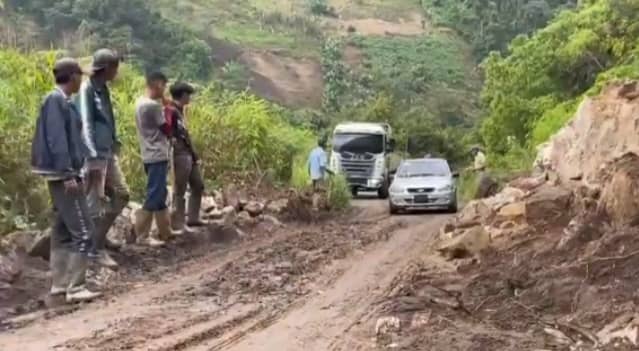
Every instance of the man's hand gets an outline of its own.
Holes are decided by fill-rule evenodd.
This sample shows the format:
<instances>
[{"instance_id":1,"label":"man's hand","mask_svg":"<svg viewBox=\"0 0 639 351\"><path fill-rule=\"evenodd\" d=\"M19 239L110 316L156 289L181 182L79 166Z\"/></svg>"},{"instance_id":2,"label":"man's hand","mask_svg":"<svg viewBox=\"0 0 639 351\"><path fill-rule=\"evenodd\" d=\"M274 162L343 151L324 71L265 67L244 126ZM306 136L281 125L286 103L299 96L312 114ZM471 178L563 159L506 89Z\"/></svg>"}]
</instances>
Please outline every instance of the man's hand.
<instances>
[{"instance_id":1,"label":"man's hand","mask_svg":"<svg viewBox=\"0 0 639 351\"><path fill-rule=\"evenodd\" d=\"M74 177L73 179L69 179L64 181L64 185L65 191L66 193L73 194L78 193L81 189L80 190L80 185L77 180Z\"/></svg>"}]
</instances>

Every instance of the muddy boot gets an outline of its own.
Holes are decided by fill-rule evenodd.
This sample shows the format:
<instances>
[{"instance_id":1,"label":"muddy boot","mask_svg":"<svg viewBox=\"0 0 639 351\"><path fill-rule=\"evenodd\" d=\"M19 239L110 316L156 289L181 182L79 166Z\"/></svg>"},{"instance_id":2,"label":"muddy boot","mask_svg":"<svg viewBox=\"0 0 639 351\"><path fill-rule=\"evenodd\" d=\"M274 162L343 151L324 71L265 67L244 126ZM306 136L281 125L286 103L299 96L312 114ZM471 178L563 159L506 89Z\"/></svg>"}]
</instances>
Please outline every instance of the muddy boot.
<instances>
[{"instance_id":1,"label":"muddy boot","mask_svg":"<svg viewBox=\"0 0 639 351\"><path fill-rule=\"evenodd\" d=\"M137 240L140 240L148 238L152 223L153 218L152 213L141 208L135 211L134 218L134 232Z\"/></svg>"},{"instance_id":2,"label":"muddy boot","mask_svg":"<svg viewBox=\"0 0 639 351\"><path fill-rule=\"evenodd\" d=\"M69 265L69 251L65 249L59 248L51 250L50 259L50 267L52 280L49 295L53 297L65 296L69 283L69 277L67 273L67 269Z\"/></svg>"},{"instance_id":3,"label":"muddy boot","mask_svg":"<svg viewBox=\"0 0 639 351\"><path fill-rule=\"evenodd\" d=\"M188 219L187 226L192 227L202 227L208 224L200 219L201 199L201 194L196 193L192 193L189 198L188 213Z\"/></svg>"},{"instance_id":4,"label":"muddy boot","mask_svg":"<svg viewBox=\"0 0 639 351\"><path fill-rule=\"evenodd\" d=\"M66 293L66 299L67 303L73 303L89 301L93 300L101 296L102 294L98 292L93 292L87 289L86 285L87 257L82 253L74 253L76 252L70 254L68 269L69 283Z\"/></svg>"},{"instance_id":5,"label":"muddy boot","mask_svg":"<svg viewBox=\"0 0 639 351\"><path fill-rule=\"evenodd\" d=\"M96 263L97 263L101 266L113 269L117 268L119 266L117 262L110 256L106 250L102 250L98 252L96 259Z\"/></svg>"},{"instance_id":6,"label":"muddy boot","mask_svg":"<svg viewBox=\"0 0 639 351\"><path fill-rule=\"evenodd\" d=\"M184 201L180 205L179 201L175 203L175 210L171 213L171 217L170 221L171 221L172 234L178 236L184 234L188 234L192 233L189 228L186 227L185 222L185 214Z\"/></svg>"},{"instance_id":7,"label":"muddy boot","mask_svg":"<svg viewBox=\"0 0 639 351\"><path fill-rule=\"evenodd\" d=\"M135 221L134 230L136 238L136 242L141 245L146 245L152 247L159 247L164 245L166 243L153 237L150 234L153 218L153 213L143 209L138 209L135 214Z\"/></svg>"},{"instance_id":8,"label":"muddy boot","mask_svg":"<svg viewBox=\"0 0 639 351\"><path fill-rule=\"evenodd\" d=\"M171 217L168 209L164 209L164 210L153 212L153 214L157 228L158 236L161 241L165 241L170 240L172 235L171 228Z\"/></svg>"}]
</instances>

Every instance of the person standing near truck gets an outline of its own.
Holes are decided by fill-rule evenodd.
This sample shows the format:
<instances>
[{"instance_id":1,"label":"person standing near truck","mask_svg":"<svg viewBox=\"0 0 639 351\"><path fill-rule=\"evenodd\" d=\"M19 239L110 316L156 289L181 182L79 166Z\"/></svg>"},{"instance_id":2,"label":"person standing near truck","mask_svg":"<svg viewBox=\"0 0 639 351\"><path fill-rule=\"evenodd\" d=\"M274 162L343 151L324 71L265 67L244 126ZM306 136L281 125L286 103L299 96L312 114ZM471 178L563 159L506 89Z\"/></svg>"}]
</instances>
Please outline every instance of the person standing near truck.
<instances>
[{"instance_id":1,"label":"person standing near truck","mask_svg":"<svg viewBox=\"0 0 639 351\"><path fill-rule=\"evenodd\" d=\"M308 161L308 168L310 177L311 177L313 189L316 192L320 191L322 187L327 174L332 174L332 171L329 170L327 166L327 156L325 151L326 143L325 139L318 139L318 145L310 153Z\"/></svg>"},{"instance_id":2,"label":"person standing near truck","mask_svg":"<svg viewBox=\"0 0 639 351\"><path fill-rule=\"evenodd\" d=\"M46 179L55 213L55 220L51 233L50 267L52 274L52 282L50 292L51 297L64 296L69 303L92 300L102 295L91 291L86 288L86 272L91 240L94 229L83 187L81 173L85 157L85 150L82 139L82 123L77 109L71 100L71 96L79 91L82 81L82 71L77 61L70 58L63 58L56 62L53 69L56 85L56 89L49 93L42 104L38 118L32 143L31 167L34 173Z\"/></svg>"},{"instance_id":3,"label":"person standing near truck","mask_svg":"<svg viewBox=\"0 0 639 351\"><path fill-rule=\"evenodd\" d=\"M173 143L173 169L174 173L173 210L171 221L173 230L183 233L187 227L200 227L206 225L200 218L200 211L204 185L199 167L199 158L194 149L185 121L185 107L190 104L191 98L195 91L191 85L183 82L176 82L169 89L172 100L168 111ZM187 212L185 195L188 186L190 193Z\"/></svg>"},{"instance_id":4,"label":"person standing near truck","mask_svg":"<svg viewBox=\"0 0 639 351\"><path fill-rule=\"evenodd\" d=\"M91 77L83 83L79 95L78 103L83 125L83 137L86 148L89 155L86 162L86 168L88 172L87 187L87 196L90 210L96 226L90 256L97 259L98 263L104 266L113 268L119 266L107 252L105 248L117 249L120 245L107 240L107 234L117 217L128 203L130 195L124 176L120 168L117 156L120 148L120 143L117 136L115 117L108 83L114 80L118 73L120 58L112 51L108 49L100 49L94 53L91 69Z\"/></svg>"},{"instance_id":5,"label":"person standing near truck","mask_svg":"<svg viewBox=\"0 0 639 351\"><path fill-rule=\"evenodd\" d=\"M170 214L167 205L167 181L169 165L170 137L170 126L166 119L162 103L168 79L162 72L152 72L146 75L146 94L136 101L136 122L141 153L147 178L146 198L143 207L136 212L134 229L138 240L151 246L162 246L171 236ZM157 227L157 237L152 236L149 232L154 219Z\"/></svg>"}]
</instances>

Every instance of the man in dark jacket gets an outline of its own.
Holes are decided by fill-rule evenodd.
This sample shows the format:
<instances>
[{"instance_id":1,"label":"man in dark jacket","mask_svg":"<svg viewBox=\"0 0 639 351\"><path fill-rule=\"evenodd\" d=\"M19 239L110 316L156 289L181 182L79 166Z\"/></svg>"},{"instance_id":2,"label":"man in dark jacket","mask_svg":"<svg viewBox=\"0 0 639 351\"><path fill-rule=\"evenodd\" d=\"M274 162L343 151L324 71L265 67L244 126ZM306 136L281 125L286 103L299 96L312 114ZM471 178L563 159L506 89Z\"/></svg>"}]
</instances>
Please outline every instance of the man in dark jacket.
<instances>
[{"instance_id":1,"label":"man in dark jacket","mask_svg":"<svg viewBox=\"0 0 639 351\"><path fill-rule=\"evenodd\" d=\"M112 81L117 76L120 59L114 52L108 49L99 49L94 55L91 70L91 78L83 83L79 95L79 108L83 124L83 140L89 155L86 164L88 172L88 201L92 216L96 224L96 229L90 254L91 257L97 258L99 264L108 267L117 267L117 263L112 259L105 249L107 247L116 249L118 245L107 240L107 234L117 217L128 203L129 199L129 190L119 164L117 156L120 144L116 132L116 124L110 92L107 83Z\"/></svg>"},{"instance_id":2,"label":"man in dark jacket","mask_svg":"<svg viewBox=\"0 0 639 351\"><path fill-rule=\"evenodd\" d=\"M177 82L170 87L170 92L172 99L169 110L173 144L173 161L174 179L172 224L173 230L183 232L187 227L197 227L205 224L200 218L200 210L202 197L204 189L204 185L199 168L199 160L186 127L184 114L185 108L190 103L194 88L189 84L182 82ZM188 220L185 227L185 215L186 207L185 194L188 186L190 190L188 209Z\"/></svg>"},{"instance_id":3,"label":"man in dark jacket","mask_svg":"<svg viewBox=\"0 0 639 351\"><path fill-rule=\"evenodd\" d=\"M52 283L50 292L51 296L65 296L67 302L87 301L98 297L101 293L91 292L86 288L85 279L87 264L87 255L91 242L91 236L94 229L82 185L80 174L85 158L81 135L82 124L76 108L70 99L71 95L78 92L82 79L82 70L75 59L65 58L56 62L53 71L57 87L45 99L41 107L32 144L32 157L31 162L34 173L42 176L46 179L56 214L55 222L52 229L50 262L52 273Z\"/></svg>"}]
</instances>

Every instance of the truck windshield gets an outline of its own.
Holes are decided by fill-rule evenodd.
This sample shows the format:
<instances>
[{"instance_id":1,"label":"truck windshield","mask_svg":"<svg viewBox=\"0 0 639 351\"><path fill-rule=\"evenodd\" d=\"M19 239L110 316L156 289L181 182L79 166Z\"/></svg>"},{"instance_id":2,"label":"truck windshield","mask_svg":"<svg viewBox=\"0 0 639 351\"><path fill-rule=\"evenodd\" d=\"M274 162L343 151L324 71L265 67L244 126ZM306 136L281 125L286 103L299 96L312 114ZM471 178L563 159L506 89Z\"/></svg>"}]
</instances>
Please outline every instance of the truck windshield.
<instances>
[{"instance_id":1,"label":"truck windshield","mask_svg":"<svg viewBox=\"0 0 639 351\"><path fill-rule=\"evenodd\" d=\"M416 177L439 176L450 176L450 168L445 160L420 160L418 161L407 161L401 164L397 172L397 176L401 178Z\"/></svg>"},{"instance_id":2,"label":"truck windshield","mask_svg":"<svg viewBox=\"0 0 639 351\"><path fill-rule=\"evenodd\" d=\"M378 154L384 152L384 140L383 135L369 134L339 133L341 134L334 134L333 141L333 150L337 152L368 153Z\"/></svg>"}]
</instances>

